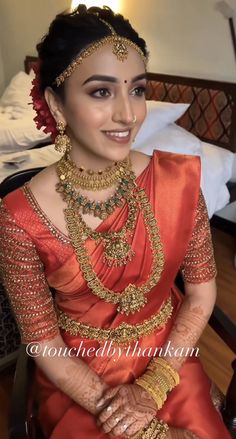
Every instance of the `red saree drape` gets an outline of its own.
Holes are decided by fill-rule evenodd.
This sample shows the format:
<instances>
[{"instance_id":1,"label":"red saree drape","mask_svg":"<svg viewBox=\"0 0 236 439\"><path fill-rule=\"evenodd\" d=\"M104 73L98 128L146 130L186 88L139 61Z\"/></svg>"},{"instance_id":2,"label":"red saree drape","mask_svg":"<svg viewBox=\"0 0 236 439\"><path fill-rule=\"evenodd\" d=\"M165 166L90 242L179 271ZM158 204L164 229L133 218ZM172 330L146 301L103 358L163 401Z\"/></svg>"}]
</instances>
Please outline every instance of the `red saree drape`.
<instances>
[{"instance_id":1,"label":"red saree drape","mask_svg":"<svg viewBox=\"0 0 236 439\"><path fill-rule=\"evenodd\" d=\"M55 228L40 211L29 189L19 190L9 195L5 203L17 222L32 238L45 268L45 273L48 284L56 290L56 301L57 307L75 320L99 328L115 328L124 322L134 326L156 314L167 300L171 298L173 309L172 315L164 327L142 337L138 341L138 347L143 350L152 347L160 347L166 342L181 303L182 299L174 283L175 277L184 259L193 229L199 194L200 167L198 158L155 151L149 165L136 180L139 187L143 187L148 196L158 223L165 257L164 269L158 283L148 294L148 304L139 312L128 316L117 313L115 305L103 301L91 293L85 282L73 249L68 239ZM157 413L157 417L166 421L169 425L190 430L203 439L224 439L230 438L218 413L215 409L210 397L210 382L197 358L189 357L180 371L180 384L170 394L163 408ZM104 439L109 437L100 431L93 416L76 404L52 384L39 370L37 380L40 391L40 420L46 435L52 439ZM132 241L132 247L136 254L135 258L123 267L109 267L102 262L103 249L101 244L97 245L89 239L86 244L94 269L103 283L118 294L130 283L140 285L146 281L151 269L152 256L142 215L139 213ZM82 356L82 349L80 357L111 386L123 383L131 383L137 377L144 372L150 359L148 355L140 356L136 354L127 356L124 351L113 356L108 353L109 343L72 335L62 330L62 336L67 346L78 348L82 345L85 350L91 347L104 349L104 356ZM127 206L115 210L97 229L97 231L120 229L127 217ZM129 345L131 353L137 343L134 339ZM17 198L19 208L15 213L14 208Z\"/></svg>"}]
</instances>

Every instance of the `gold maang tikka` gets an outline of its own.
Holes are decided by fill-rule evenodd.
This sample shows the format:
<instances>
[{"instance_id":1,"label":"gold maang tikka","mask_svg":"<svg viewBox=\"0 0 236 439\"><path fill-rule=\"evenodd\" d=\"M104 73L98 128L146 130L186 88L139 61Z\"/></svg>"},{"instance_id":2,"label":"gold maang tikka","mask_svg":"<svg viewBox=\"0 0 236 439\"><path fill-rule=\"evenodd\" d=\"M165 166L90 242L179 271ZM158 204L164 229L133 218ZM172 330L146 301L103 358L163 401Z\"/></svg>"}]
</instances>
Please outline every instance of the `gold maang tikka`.
<instances>
[{"instance_id":1,"label":"gold maang tikka","mask_svg":"<svg viewBox=\"0 0 236 439\"><path fill-rule=\"evenodd\" d=\"M129 39L125 37L118 35L113 27L109 23L102 19L98 17L109 29L111 31L111 35L103 38L94 42L80 53L78 57L73 60L68 66L60 75L56 77L55 82L56 86L58 87L64 82L66 78L70 77L74 71L84 60L106 44L112 44L112 51L119 61L125 61L128 56L128 47L135 49L141 57L146 68L148 58L144 54L140 47L135 43Z\"/></svg>"}]
</instances>

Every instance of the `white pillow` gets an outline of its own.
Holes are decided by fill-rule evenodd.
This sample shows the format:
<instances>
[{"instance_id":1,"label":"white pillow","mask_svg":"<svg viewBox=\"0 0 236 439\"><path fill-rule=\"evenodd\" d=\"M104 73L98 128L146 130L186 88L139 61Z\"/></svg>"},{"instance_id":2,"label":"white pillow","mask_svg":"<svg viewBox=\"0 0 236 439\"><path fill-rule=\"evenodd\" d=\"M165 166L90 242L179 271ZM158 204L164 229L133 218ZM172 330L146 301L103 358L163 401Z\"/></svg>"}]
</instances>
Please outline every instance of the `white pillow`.
<instances>
[{"instance_id":1,"label":"white pillow","mask_svg":"<svg viewBox=\"0 0 236 439\"><path fill-rule=\"evenodd\" d=\"M232 182L236 183L236 153L233 153L233 162L232 169L232 173L231 177L229 181Z\"/></svg>"},{"instance_id":2,"label":"white pillow","mask_svg":"<svg viewBox=\"0 0 236 439\"><path fill-rule=\"evenodd\" d=\"M134 142L131 148L140 151L148 155L152 155L154 149L165 151L178 153L190 155L197 155L201 156L202 151L201 147L201 143L199 139L195 136L184 129L175 124L170 124L160 131L151 133L149 138L141 142L137 135L135 142Z\"/></svg>"},{"instance_id":3,"label":"white pillow","mask_svg":"<svg viewBox=\"0 0 236 439\"><path fill-rule=\"evenodd\" d=\"M32 75L29 75L22 71L13 77L10 83L4 92L0 99L1 113L7 112L14 111L20 115L26 111L32 110L32 106L28 105L31 101L30 93L32 86Z\"/></svg>"},{"instance_id":4,"label":"white pillow","mask_svg":"<svg viewBox=\"0 0 236 439\"><path fill-rule=\"evenodd\" d=\"M233 153L222 148L205 142L201 142L202 146L202 156L201 160L202 166L202 173L201 186L206 200L209 217L210 217L217 211L225 206L229 201L229 192L226 185L232 174Z\"/></svg>"},{"instance_id":5,"label":"white pillow","mask_svg":"<svg viewBox=\"0 0 236 439\"><path fill-rule=\"evenodd\" d=\"M145 142L152 136L154 132L157 133L168 125L174 122L180 118L185 112L190 105L190 104L177 103L173 103L157 101L147 101L147 115L143 124L136 138L136 144L138 145L141 143Z\"/></svg>"}]
</instances>

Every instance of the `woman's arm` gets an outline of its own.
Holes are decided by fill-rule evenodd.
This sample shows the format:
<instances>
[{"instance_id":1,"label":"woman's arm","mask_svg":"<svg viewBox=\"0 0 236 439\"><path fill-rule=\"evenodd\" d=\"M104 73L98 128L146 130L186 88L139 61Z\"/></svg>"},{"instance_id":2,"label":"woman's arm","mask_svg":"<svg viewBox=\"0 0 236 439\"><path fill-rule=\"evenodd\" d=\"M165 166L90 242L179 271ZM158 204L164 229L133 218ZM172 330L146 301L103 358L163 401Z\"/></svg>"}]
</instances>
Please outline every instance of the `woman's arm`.
<instances>
[{"instance_id":1,"label":"woman's arm","mask_svg":"<svg viewBox=\"0 0 236 439\"><path fill-rule=\"evenodd\" d=\"M26 231L18 225L14 218L2 204L0 210L0 269L2 281L7 292L21 333L22 344L33 344L28 346L29 352L31 345L32 353L37 364L54 384L76 402L92 413L98 413L96 406L97 401L108 387L103 381L93 370L77 357L71 358L70 357L42 355L52 347L65 352L66 346L59 332L52 296L45 277L43 265L33 241ZM32 352L36 344L41 352L37 358Z\"/></svg>"},{"instance_id":2,"label":"woman's arm","mask_svg":"<svg viewBox=\"0 0 236 439\"><path fill-rule=\"evenodd\" d=\"M57 356L44 355L40 354L35 360L36 363L49 379L53 383L62 391L77 403L91 413L96 414L104 407L96 407L98 401L103 395L104 391L108 389L108 385L82 360L76 357L66 356L61 355ZM57 335L53 340L40 341L40 349L42 353L48 351L51 347L55 348L59 352L66 352L66 346L61 336Z\"/></svg>"},{"instance_id":3,"label":"woman's arm","mask_svg":"<svg viewBox=\"0 0 236 439\"><path fill-rule=\"evenodd\" d=\"M191 353L191 349L195 346L203 331L210 317L215 303L216 295L216 287L215 278L207 282L198 284L192 284L185 281L185 297L167 341L162 351L166 354L165 359L174 369L179 370L187 357L187 352Z\"/></svg>"}]
</instances>

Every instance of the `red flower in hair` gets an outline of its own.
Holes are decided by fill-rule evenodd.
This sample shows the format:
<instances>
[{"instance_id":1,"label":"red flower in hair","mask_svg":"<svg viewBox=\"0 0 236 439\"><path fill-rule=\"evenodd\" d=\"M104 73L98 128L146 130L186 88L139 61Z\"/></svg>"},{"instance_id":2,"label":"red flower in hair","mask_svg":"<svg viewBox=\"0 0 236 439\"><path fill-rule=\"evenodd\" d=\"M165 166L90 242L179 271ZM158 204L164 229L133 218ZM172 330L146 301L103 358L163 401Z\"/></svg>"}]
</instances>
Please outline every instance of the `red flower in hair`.
<instances>
[{"instance_id":1,"label":"red flower in hair","mask_svg":"<svg viewBox=\"0 0 236 439\"><path fill-rule=\"evenodd\" d=\"M35 73L35 77L32 82L33 87L30 94L32 98L33 107L37 114L34 120L38 129L44 127L43 131L47 134L50 133L53 142L58 133L56 126L56 122L51 113L48 106L43 94L41 93L40 88L40 78L39 74L40 66L39 62L32 67Z\"/></svg>"}]
</instances>

